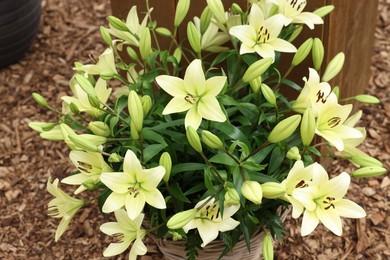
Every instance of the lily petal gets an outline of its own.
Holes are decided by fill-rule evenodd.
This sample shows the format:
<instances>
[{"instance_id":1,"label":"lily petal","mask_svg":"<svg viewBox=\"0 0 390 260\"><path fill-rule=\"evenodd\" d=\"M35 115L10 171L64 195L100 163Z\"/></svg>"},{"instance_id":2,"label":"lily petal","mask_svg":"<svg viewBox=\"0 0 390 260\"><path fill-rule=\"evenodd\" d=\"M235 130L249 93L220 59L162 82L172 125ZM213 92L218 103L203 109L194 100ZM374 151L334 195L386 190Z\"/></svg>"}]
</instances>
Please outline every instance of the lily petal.
<instances>
[{"instance_id":1,"label":"lily petal","mask_svg":"<svg viewBox=\"0 0 390 260\"><path fill-rule=\"evenodd\" d=\"M301 230L301 234L302 236L306 236L310 234L318 225L319 223L319 219L315 211L310 211L306 210L304 213L302 221Z\"/></svg>"},{"instance_id":2,"label":"lily petal","mask_svg":"<svg viewBox=\"0 0 390 260\"><path fill-rule=\"evenodd\" d=\"M107 198L102 208L102 211L105 213L109 213L117 210L121 208L125 203L127 195L126 193L124 194L114 193L113 191Z\"/></svg>"},{"instance_id":3,"label":"lily petal","mask_svg":"<svg viewBox=\"0 0 390 260\"><path fill-rule=\"evenodd\" d=\"M200 237L201 237L203 242L200 246L204 247L209 243L217 238L219 233L217 226L216 224L211 221L198 219L196 222Z\"/></svg>"},{"instance_id":4,"label":"lily petal","mask_svg":"<svg viewBox=\"0 0 390 260\"><path fill-rule=\"evenodd\" d=\"M197 129L201 123L202 119L202 117L198 111L198 106L194 105L196 106L192 106L192 107L187 113L185 119L185 128L189 127L187 126L191 126L195 129Z\"/></svg>"},{"instance_id":5,"label":"lily petal","mask_svg":"<svg viewBox=\"0 0 390 260\"><path fill-rule=\"evenodd\" d=\"M202 63L200 59L196 59L189 64L186 70L184 78L184 84L186 92L195 96L199 96L203 95L205 89L205 85L206 81L202 66Z\"/></svg>"},{"instance_id":6,"label":"lily petal","mask_svg":"<svg viewBox=\"0 0 390 260\"><path fill-rule=\"evenodd\" d=\"M137 175L137 179L138 181L141 185L143 189L149 190L156 189L157 186L161 181L165 173L165 168L161 166L159 166L149 169L143 169L142 172L138 172Z\"/></svg>"},{"instance_id":7,"label":"lily petal","mask_svg":"<svg viewBox=\"0 0 390 260\"><path fill-rule=\"evenodd\" d=\"M109 257L114 256L120 254L126 250L129 246L131 242L131 240L128 240L128 239L120 243L110 243L108 247L104 250L103 255L105 257Z\"/></svg>"},{"instance_id":8,"label":"lily petal","mask_svg":"<svg viewBox=\"0 0 390 260\"><path fill-rule=\"evenodd\" d=\"M338 214L342 217L353 218L362 218L366 216L366 213L363 208L354 202L351 201L346 199L341 199L341 200L335 203L335 209L337 213Z\"/></svg>"},{"instance_id":9,"label":"lily petal","mask_svg":"<svg viewBox=\"0 0 390 260\"><path fill-rule=\"evenodd\" d=\"M145 198L143 193L142 192L138 192L140 193L132 195L127 195L125 199L125 204L126 210L128 215L131 220L134 220L139 216L143 209L145 204Z\"/></svg>"},{"instance_id":10,"label":"lily petal","mask_svg":"<svg viewBox=\"0 0 390 260\"><path fill-rule=\"evenodd\" d=\"M144 191L143 193L145 197L145 201L150 205L156 208L163 209L167 208L166 207L166 204L163 196L159 190L157 189L153 189L155 190L148 191Z\"/></svg>"},{"instance_id":11,"label":"lily petal","mask_svg":"<svg viewBox=\"0 0 390 260\"><path fill-rule=\"evenodd\" d=\"M226 121L226 117L221 108L217 99L213 97L214 98L205 97L200 100L198 107L198 109L200 116L206 119L211 121L222 122Z\"/></svg>"},{"instance_id":12,"label":"lily petal","mask_svg":"<svg viewBox=\"0 0 390 260\"><path fill-rule=\"evenodd\" d=\"M167 104L162 113L164 115L175 113L177 113L189 110L189 109L195 105L191 104L185 100L185 96L177 96L173 98L172 98L168 104Z\"/></svg>"},{"instance_id":13,"label":"lily petal","mask_svg":"<svg viewBox=\"0 0 390 260\"><path fill-rule=\"evenodd\" d=\"M322 207L317 207L316 212L318 217L323 224L331 231L335 234L339 236L343 235L342 234L342 225L340 217L337 213L332 207L326 210L321 208Z\"/></svg>"},{"instance_id":14,"label":"lily petal","mask_svg":"<svg viewBox=\"0 0 390 260\"><path fill-rule=\"evenodd\" d=\"M156 76L156 81L159 86L166 92L170 95L175 97L176 96L186 96L187 94L186 89L185 91L184 83L183 79L176 77L166 75Z\"/></svg>"},{"instance_id":15,"label":"lily petal","mask_svg":"<svg viewBox=\"0 0 390 260\"><path fill-rule=\"evenodd\" d=\"M128 192L129 183L131 183L131 179L130 181L128 175L121 172L113 172L111 173L103 173L100 175L100 179L108 188L116 193L124 194Z\"/></svg>"}]
</instances>

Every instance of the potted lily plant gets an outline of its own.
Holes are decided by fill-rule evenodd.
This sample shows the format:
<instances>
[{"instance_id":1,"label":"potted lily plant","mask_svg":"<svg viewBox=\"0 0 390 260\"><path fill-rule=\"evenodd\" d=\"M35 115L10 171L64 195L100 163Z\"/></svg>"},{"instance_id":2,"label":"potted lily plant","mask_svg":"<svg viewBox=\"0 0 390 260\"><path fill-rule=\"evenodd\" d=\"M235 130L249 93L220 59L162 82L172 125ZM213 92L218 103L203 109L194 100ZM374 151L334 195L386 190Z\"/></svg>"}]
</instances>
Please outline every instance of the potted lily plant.
<instances>
[{"instance_id":1,"label":"potted lily plant","mask_svg":"<svg viewBox=\"0 0 390 260\"><path fill-rule=\"evenodd\" d=\"M30 127L39 132L42 138L57 141L64 141L70 148L69 158L77 170L61 180L62 184L75 185L74 197L65 193L59 187L60 179L48 180L47 189L55 198L49 202L49 215L61 219L55 235L56 242L66 230L73 217L86 206L85 199L76 198L80 193L92 200L97 198L102 214L114 214L116 221L101 224L100 230L114 239L102 254L107 257L123 253L130 247L129 260L148 253L144 240L145 236L151 236L167 259L235 259L239 257L258 259L262 253L264 259L273 259L273 240L282 238L284 233L283 220L292 208L292 218L302 217L301 236L307 236L321 223L336 235L342 235L342 218L363 218L366 214L363 208L345 197L352 177L360 178L380 175L386 172L381 162L359 150L358 146L365 139L365 128L356 126L362 114L361 110L351 115L354 106L339 98L339 89L330 85L328 81L338 74L344 64L344 54L340 53L327 65L324 73L319 73L324 55L321 40L309 38L300 46L295 46L294 41L305 25L312 29L321 24L323 17L333 10L333 6L325 6L313 12L305 12L306 1L298 0L249 1L245 10L236 3L227 9L220 0L207 0L207 7L196 17L186 24L187 38L182 42L176 41L176 35L190 7L190 0L179 0L172 30L159 26L147 1L148 11L140 21L136 6L132 7L125 22L111 15L108 28L101 25L101 35L108 47L93 64L74 64L75 75L70 80L71 95L62 97L62 109L55 108L36 92L32 97L40 104L58 114L58 122L30 122ZM330 174L318 161L324 154L352 161L356 167L355 171ZM311 59L313 66L307 69L307 76L300 82L291 82L288 77L295 67L306 59ZM285 53L294 53L289 70L283 74L279 69L281 58ZM379 103L376 97L359 95L351 98L365 103ZM172 39L169 49L160 48L159 37ZM296 92L296 98L291 99L282 94L287 87ZM315 136L322 137L323 143L313 142Z\"/></svg>"}]
</instances>

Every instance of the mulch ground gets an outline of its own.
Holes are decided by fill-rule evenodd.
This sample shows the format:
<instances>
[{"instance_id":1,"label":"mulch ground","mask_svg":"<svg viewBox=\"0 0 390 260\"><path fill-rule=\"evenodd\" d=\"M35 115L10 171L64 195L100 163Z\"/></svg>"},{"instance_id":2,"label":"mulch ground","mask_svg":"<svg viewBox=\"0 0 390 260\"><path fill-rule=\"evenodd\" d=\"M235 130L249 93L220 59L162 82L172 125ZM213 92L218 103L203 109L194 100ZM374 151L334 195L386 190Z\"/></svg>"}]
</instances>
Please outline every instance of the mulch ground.
<instances>
[{"instance_id":1,"label":"mulch ground","mask_svg":"<svg viewBox=\"0 0 390 260\"><path fill-rule=\"evenodd\" d=\"M106 18L110 11L108 0L87 1L67 0L42 0L43 11L41 28L36 39L27 55L18 63L0 70L0 241L0 259L103 259L102 254L110 239L99 231L99 226L106 221L94 206L85 209L75 217L70 226L59 242L54 242L54 233L59 221L46 216L47 204L51 197L46 191L46 183L49 176L61 178L73 170L67 157L68 149L62 144L39 139L38 135L28 128L27 124L32 121L54 121L55 115L39 107L31 98L31 92L39 92L54 105L60 104L60 97L68 92L68 80L73 74L71 63L76 61L89 62L89 54L98 55L105 47L99 37L99 25L107 25ZM354 181L347 196L363 206L368 214L367 218L359 220L345 219L343 237L335 236L321 226L308 237L302 238L299 233L300 220L288 219L286 223L287 234L282 245L277 246L277 259L390 259L390 180L388 176ZM376 95L381 101L381 105L360 107L364 112L363 125L369 126L368 135L362 149L384 162L386 167L390 169L390 16L390 0L380 0L375 38L375 48L372 59L372 75L367 93ZM350 165L334 160L331 171L335 172L350 171ZM141 259L159 259L159 254L155 246L149 242L151 254ZM126 259L128 255L124 254L114 259Z\"/></svg>"}]
</instances>

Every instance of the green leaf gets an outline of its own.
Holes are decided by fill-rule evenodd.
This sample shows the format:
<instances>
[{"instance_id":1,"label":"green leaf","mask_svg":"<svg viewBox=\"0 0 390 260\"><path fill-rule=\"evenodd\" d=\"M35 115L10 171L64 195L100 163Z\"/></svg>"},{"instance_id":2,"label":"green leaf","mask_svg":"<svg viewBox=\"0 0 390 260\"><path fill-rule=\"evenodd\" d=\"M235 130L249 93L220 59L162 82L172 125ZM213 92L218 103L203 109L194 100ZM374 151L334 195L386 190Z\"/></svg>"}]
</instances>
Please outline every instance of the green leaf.
<instances>
[{"instance_id":1,"label":"green leaf","mask_svg":"<svg viewBox=\"0 0 390 260\"><path fill-rule=\"evenodd\" d=\"M147 146L144 150L144 155L143 153L144 161L144 162L148 162L151 159L161 151L168 145L166 144L154 144Z\"/></svg>"},{"instance_id":2,"label":"green leaf","mask_svg":"<svg viewBox=\"0 0 390 260\"><path fill-rule=\"evenodd\" d=\"M148 128L143 128L142 131L142 136L144 140L151 140L158 143L162 144L167 145L167 144L163 136L162 136L156 132Z\"/></svg>"},{"instance_id":3,"label":"green leaf","mask_svg":"<svg viewBox=\"0 0 390 260\"><path fill-rule=\"evenodd\" d=\"M184 191L184 195L188 196L189 195L196 193L205 189L205 184L202 183L198 183L198 184L194 186L185 192Z\"/></svg>"},{"instance_id":4,"label":"green leaf","mask_svg":"<svg viewBox=\"0 0 390 260\"><path fill-rule=\"evenodd\" d=\"M207 189L213 193L215 193L215 192L211 178L211 169L212 168L208 167L204 169L204 183Z\"/></svg>"},{"instance_id":5,"label":"green leaf","mask_svg":"<svg viewBox=\"0 0 390 260\"><path fill-rule=\"evenodd\" d=\"M241 164L241 166L249 171L261 171L265 169L267 165L265 165L257 164L257 163L252 161L246 160L245 162Z\"/></svg>"},{"instance_id":6,"label":"green leaf","mask_svg":"<svg viewBox=\"0 0 390 260\"><path fill-rule=\"evenodd\" d=\"M125 107L127 107L128 103L128 97L126 96L122 96L118 99L117 100L115 106L115 112L118 114L120 114Z\"/></svg>"},{"instance_id":7,"label":"green leaf","mask_svg":"<svg viewBox=\"0 0 390 260\"><path fill-rule=\"evenodd\" d=\"M171 176L173 176L177 174L177 173L186 172L196 171L203 170L206 166L205 164L201 163L184 163L180 164L174 165L171 171Z\"/></svg>"},{"instance_id":8,"label":"green leaf","mask_svg":"<svg viewBox=\"0 0 390 260\"><path fill-rule=\"evenodd\" d=\"M271 144L263 149L259 152L257 153L252 157L253 159L256 163L260 163L268 156L271 151L275 148L276 144Z\"/></svg>"},{"instance_id":9,"label":"green leaf","mask_svg":"<svg viewBox=\"0 0 390 260\"><path fill-rule=\"evenodd\" d=\"M236 127L227 122L223 123L214 123L213 122L212 127L220 131L228 136L232 139L234 140L238 140L244 143L249 147L250 147L249 142L246 136Z\"/></svg>"},{"instance_id":10,"label":"green leaf","mask_svg":"<svg viewBox=\"0 0 390 260\"><path fill-rule=\"evenodd\" d=\"M269 166L268 170L268 174L271 175L277 171L280 167L285 158L285 154L283 150L280 147L276 146L273 150L272 152L268 166Z\"/></svg>"},{"instance_id":11,"label":"green leaf","mask_svg":"<svg viewBox=\"0 0 390 260\"><path fill-rule=\"evenodd\" d=\"M173 181L169 188L170 195L171 193L173 197L182 202L189 203L191 202L185 195L182 191L178 183Z\"/></svg>"},{"instance_id":12,"label":"green leaf","mask_svg":"<svg viewBox=\"0 0 390 260\"><path fill-rule=\"evenodd\" d=\"M216 163L226 165L232 166L236 166L238 165L236 161L231 158L231 157L224 153L221 153L217 154L208 160L211 161L209 162Z\"/></svg>"}]
</instances>

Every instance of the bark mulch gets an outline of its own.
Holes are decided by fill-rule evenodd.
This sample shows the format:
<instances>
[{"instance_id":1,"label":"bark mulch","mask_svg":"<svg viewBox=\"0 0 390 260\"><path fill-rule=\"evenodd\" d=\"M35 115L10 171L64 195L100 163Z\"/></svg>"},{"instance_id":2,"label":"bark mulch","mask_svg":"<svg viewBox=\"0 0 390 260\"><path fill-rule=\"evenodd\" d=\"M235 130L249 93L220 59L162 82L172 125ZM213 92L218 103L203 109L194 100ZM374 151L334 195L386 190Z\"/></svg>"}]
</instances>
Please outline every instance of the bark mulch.
<instances>
[{"instance_id":1,"label":"bark mulch","mask_svg":"<svg viewBox=\"0 0 390 260\"><path fill-rule=\"evenodd\" d=\"M59 105L61 96L68 94L68 79L73 75L72 66L74 61L90 62L88 56L93 55L97 56L105 47L99 35L99 25L107 25L106 18L110 13L109 0L81 1L42 0L43 12L40 31L30 50L20 62L0 70L0 246L0 259L103 259L102 252L111 240L99 231L99 226L107 221L93 205L84 209L75 217L67 231L57 244L54 240L54 233L59 221L47 216L47 204L51 198L46 189L47 178L63 177L74 170L68 159L68 148L61 143L42 140L26 125L32 121L53 121L56 115L41 108L31 99L31 92L38 92L47 98L52 105ZM310 236L302 238L299 233L300 219L296 220L289 218L286 223L287 234L282 245L278 245L276 255L278 259L390 259L390 180L388 175L377 178L354 180L349 191L348 197L363 206L367 213L367 218L358 220L344 219L344 232L342 237L337 237L320 225ZM390 0L380 0L375 38L375 48L372 59L372 75L367 92L380 98L381 104L377 106L360 106L364 113L362 125L369 127L368 135L362 149L384 162L386 168L390 168L390 15ZM330 171L338 173L352 169L351 165L342 162L334 161ZM141 259L160 259L158 251L152 242L150 246L150 254ZM127 259L127 252L114 259ZM66 185L60 185L66 190Z\"/></svg>"}]
</instances>

